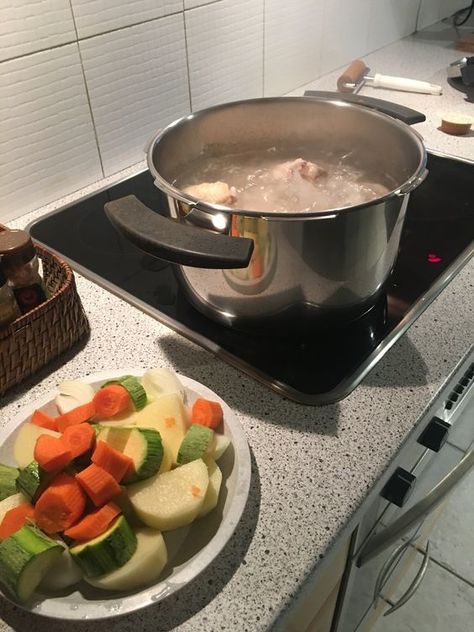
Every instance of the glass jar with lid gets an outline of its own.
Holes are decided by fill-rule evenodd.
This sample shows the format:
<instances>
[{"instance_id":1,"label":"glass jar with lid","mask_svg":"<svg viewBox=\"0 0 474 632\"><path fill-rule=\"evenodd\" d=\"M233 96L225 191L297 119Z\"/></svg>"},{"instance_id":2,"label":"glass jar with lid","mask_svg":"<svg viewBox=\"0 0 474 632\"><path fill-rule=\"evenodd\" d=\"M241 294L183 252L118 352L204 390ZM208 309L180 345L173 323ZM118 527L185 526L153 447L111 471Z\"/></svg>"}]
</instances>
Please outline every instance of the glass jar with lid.
<instances>
[{"instance_id":1,"label":"glass jar with lid","mask_svg":"<svg viewBox=\"0 0 474 632\"><path fill-rule=\"evenodd\" d=\"M12 290L8 283L4 272L0 263L0 329L5 327L8 325L21 315L19 308Z\"/></svg>"},{"instance_id":2,"label":"glass jar with lid","mask_svg":"<svg viewBox=\"0 0 474 632\"><path fill-rule=\"evenodd\" d=\"M47 291L39 272L39 262L34 246L30 237L24 230L6 230L0 232L0 254L2 266L6 277L15 297L22 314L27 313L47 299Z\"/></svg>"}]
</instances>

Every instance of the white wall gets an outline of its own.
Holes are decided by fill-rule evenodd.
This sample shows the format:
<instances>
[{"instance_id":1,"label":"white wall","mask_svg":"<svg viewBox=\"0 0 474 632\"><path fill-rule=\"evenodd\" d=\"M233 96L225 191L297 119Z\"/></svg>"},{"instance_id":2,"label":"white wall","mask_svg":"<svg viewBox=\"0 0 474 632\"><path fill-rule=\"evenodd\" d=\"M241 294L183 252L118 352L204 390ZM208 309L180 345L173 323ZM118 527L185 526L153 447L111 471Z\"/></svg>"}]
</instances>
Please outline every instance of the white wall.
<instances>
[{"instance_id":1,"label":"white wall","mask_svg":"<svg viewBox=\"0 0 474 632\"><path fill-rule=\"evenodd\" d=\"M419 0L0 0L0 221L18 216L143 159L143 147L154 131L186 113L223 101L282 94L354 59L415 31ZM466 0L422 0L418 22L425 27L464 5Z\"/></svg>"}]
</instances>

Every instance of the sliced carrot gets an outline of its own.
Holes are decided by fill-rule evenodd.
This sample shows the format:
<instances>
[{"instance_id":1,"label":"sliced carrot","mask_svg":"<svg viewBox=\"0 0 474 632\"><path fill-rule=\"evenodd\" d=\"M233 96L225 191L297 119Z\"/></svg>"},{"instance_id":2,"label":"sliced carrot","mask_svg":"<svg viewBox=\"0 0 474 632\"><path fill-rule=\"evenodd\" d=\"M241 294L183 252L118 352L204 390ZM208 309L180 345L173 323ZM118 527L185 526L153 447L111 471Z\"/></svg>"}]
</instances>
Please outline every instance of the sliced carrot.
<instances>
[{"instance_id":1,"label":"sliced carrot","mask_svg":"<svg viewBox=\"0 0 474 632\"><path fill-rule=\"evenodd\" d=\"M73 458L70 450L60 439L49 435L40 435L36 442L34 450L34 458L45 471L50 472L64 468Z\"/></svg>"},{"instance_id":2,"label":"sliced carrot","mask_svg":"<svg viewBox=\"0 0 474 632\"><path fill-rule=\"evenodd\" d=\"M95 407L93 401L77 407L68 412L61 415L56 418L58 430L62 433L68 427L86 422L93 418L95 414Z\"/></svg>"},{"instance_id":3,"label":"sliced carrot","mask_svg":"<svg viewBox=\"0 0 474 632\"><path fill-rule=\"evenodd\" d=\"M56 431L58 430L57 422L56 418L49 415L40 410L35 410L31 418L31 423L41 427Z\"/></svg>"},{"instance_id":4,"label":"sliced carrot","mask_svg":"<svg viewBox=\"0 0 474 632\"><path fill-rule=\"evenodd\" d=\"M223 411L221 405L217 402L216 402L202 398L198 398L193 405L191 413L191 422L209 427L209 428L216 429L223 420Z\"/></svg>"},{"instance_id":5,"label":"sliced carrot","mask_svg":"<svg viewBox=\"0 0 474 632\"><path fill-rule=\"evenodd\" d=\"M129 406L131 402L131 398L129 393L121 384L110 384L98 390L94 397L93 401L96 409L96 412L99 417L108 418L112 417L126 410Z\"/></svg>"},{"instance_id":6,"label":"sliced carrot","mask_svg":"<svg viewBox=\"0 0 474 632\"><path fill-rule=\"evenodd\" d=\"M64 535L78 541L85 541L90 540L100 535L106 531L115 517L121 513L121 509L113 503L109 503L95 510L83 518L76 524L65 531Z\"/></svg>"},{"instance_id":7,"label":"sliced carrot","mask_svg":"<svg viewBox=\"0 0 474 632\"><path fill-rule=\"evenodd\" d=\"M53 480L48 487L41 495L35 506L34 518L39 528L49 534L53 534L67 529L79 520L83 513L86 505L86 497L80 486L73 477L61 472Z\"/></svg>"},{"instance_id":8,"label":"sliced carrot","mask_svg":"<svg viewBox=\"0 0 474 632\"><path fill-rule=\"evenodd\" d=\"M92 448L95 438L95 431L88 423L82 423L69 426L65 429L60 438L60 440L65 447L69 449L73 459L85 453Z\"/></svg>"},{"instance_id":9,"label":"sliced carrot","mask_svg":"<svg viewBox=\"0 0 474 632\"><path fill-rule=\"evenodd\" d=\"M86 468L76 475L76 479L89 497L96 506L100 506L107 503L121 492L121 488L112 475L93 462L89 467Z\"/></svg>"},{"instance_id":10,"label":"sliced carrot","mask_svg":"<svg viewBox=\"0 0 474 632\"><path fill-rule=\"evenodd\" d=\"M28 502L24 502L18 506L7 511L0 525L0 539L5 539L23 527L28 520L32 520L34 516L34 508L32 504Z\"/></svg>"},{"instance_id":11,"label":"sliced carrot","mask_svg":"<svg viewBox=\"0 0 474 632\"><path fill-rule=\"evenodd\" d=\"M92 462L101 467L114 477L113 478L119 483L127 473L134 471L134 464L132 459L128 456L120 452L103 441L98 441L92 457Z\"/></svg>"}]
</instances>

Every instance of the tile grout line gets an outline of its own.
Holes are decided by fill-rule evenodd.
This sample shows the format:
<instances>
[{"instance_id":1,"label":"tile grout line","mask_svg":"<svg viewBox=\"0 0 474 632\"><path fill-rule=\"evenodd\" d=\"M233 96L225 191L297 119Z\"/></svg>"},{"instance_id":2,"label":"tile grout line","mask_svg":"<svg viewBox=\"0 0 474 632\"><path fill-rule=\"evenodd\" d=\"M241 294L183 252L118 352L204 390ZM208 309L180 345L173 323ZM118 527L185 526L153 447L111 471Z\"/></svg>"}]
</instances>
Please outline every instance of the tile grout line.
<instances>
[{"instance_id":1,"label":"tile grout line","mask_svg":"<svg viewBox=\"0 0 474 632\"><path fill-rule=\"evenodd\" d=\"M186 12L187 11L183 10L183 21L184 34L185 52L187 73L188 89L188 96L189 100L190 112L193 112L192 96L191 85L191 81L189 60L188 47L187 35L186 16ZM184 0L183 1L183 8L184 10Z\"/></svg>"},{"instance_id":2,"label":"tile grout line","mask_svg":"<svg viewBox=\"0 0 474 632\"><path fill-rule=\"evenodd\" d=\"M87 100L90 112L94 135L96 142L98 153L99 160L103 178L105 177L105 173L103 161L100 148L98 135L95 121L93 112L89 90L87 83L85 72L84 64L82 54L79 43L79 38L76 21L72 5L72 0L69 0L72 18L76 35L76 42L81 66L85 90Z\"/></svg>"},{"instance_id":3,"label":"tile grout line","mask_svg":"<svg viewBox=\"0 0 474 632\"><path fill-rule=\"evenodd\" d=\"M169 17L182 14L188 11L192 11L225 1L223 0L213 0L204 4L194 7L183 9L162 15L117 27L102 31L100 33L79 37L75 18L72 6L72 0L69 0L76 37L75 39L68 40L59 44L52 45L42 48L36 49L27 53L16 55L0 60L0 64L12 61L33 55L39 53L59 48L82 41L86 41L91 39L131 28ZM184 8L184 0L183 1Z\"/></svg>"},{"instance_id":4,"label":"tile grout line","mask_svg":"<svg viewBox=\"0 0 474 632\"><path fill-rule=\"evenodd\" d=\"M437 560L432 557L430 557L430 561L431 561L444 570L464 583L473 588L474 588L474 583L458 574L457 572L448 567L443 563Z\"/></svg>"}]
</instances>

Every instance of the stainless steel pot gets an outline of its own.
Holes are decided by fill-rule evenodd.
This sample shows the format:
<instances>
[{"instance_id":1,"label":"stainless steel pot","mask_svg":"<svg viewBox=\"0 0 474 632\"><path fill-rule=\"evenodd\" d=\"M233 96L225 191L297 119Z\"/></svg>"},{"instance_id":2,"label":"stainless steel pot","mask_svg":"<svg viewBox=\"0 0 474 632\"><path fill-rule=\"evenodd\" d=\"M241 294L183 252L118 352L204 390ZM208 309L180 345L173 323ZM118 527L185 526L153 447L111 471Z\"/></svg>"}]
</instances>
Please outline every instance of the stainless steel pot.
<instances>
[{"instance_id":1,"label":"stainless steel pot","mask_svg":"<svg viewBox=\"0 0 474 632\"><path fill-rule=\"evenodd\" d=\"M335 318L341 314L344 319L363 313L379 295L395 262L409 194L426 176L426 153L421 137L405 123L373 109L347 102L343 95L326 97L267 98L225 104L192 114L173 123L155 136L148 149L148 164L157 187L167 194L170 219L146 209L133 195L107 204L106 211L112 223L136 245L150 254L180 264L180 274L194 304L207 315L226 324L268 323L278 316L302 311L313 316ZM309 143L341 156L351 152L374 181L391 182L390 193L367 204L318 212L278 213L226 208L198 200L177 189L173 184L185 165L203 153L220 155L275 146L297 147ZM371 99L385 110L391 104ZM418 121L424 117L410 110Z\"/></svg>"}]
</instances>

